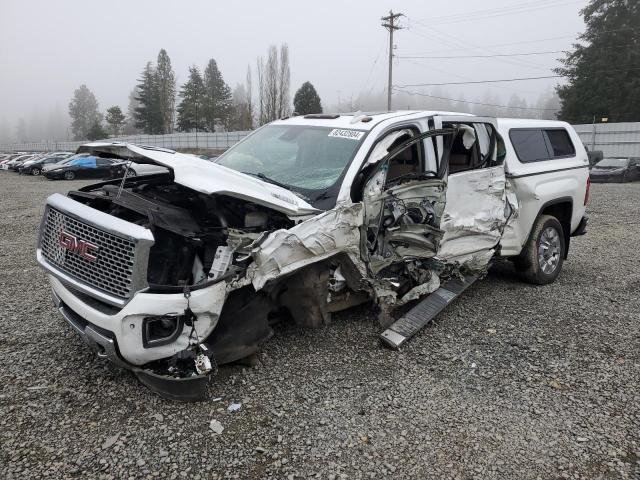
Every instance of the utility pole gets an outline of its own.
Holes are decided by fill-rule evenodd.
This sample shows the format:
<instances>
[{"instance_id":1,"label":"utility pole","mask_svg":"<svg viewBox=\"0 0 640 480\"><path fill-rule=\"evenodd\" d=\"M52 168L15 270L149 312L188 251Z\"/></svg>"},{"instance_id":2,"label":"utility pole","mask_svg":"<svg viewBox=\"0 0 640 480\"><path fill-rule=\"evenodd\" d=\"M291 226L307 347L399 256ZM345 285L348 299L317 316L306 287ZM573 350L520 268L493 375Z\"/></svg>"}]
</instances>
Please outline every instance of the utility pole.
<instances>
[{"instance_id":1,"label":"utility pole","mask_svg":"<svg viewBox=\"0 0 640 480\"><path fill-rule=\"evenodd\" d=\"M380 24L389 31L389 51L388 74L388 91L387 108L390 112L392 104L391 97L392 99L392 78L393 46L393 35L395 30L399 30L403 27L397 26L396 20L404 14L398 13L394 14L390 9L389 15L380 19L385 23Z\"/></svg>"}]
</instances>

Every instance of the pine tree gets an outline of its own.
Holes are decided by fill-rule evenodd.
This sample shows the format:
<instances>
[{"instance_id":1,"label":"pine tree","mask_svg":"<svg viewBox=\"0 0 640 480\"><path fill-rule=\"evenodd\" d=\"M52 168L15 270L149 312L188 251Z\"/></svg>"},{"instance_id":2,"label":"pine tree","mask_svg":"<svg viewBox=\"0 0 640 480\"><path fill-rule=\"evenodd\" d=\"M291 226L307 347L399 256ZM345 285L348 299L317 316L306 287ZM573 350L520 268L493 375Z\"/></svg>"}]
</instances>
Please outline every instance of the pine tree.
<instances>
[{"instance_id":1,"label":"pine tree","mask_svg":"<svg viewBox=\"0 0 640 480\"><path fill-rule=\"evenodd\" d=\"M85 140L90 129L96 122L100 120L101 116L98 110L98 103L93 93L84 84L74 91L74 95L69 105L69 114L72 120L71 129L74 135L74 139L79 140Z\"/></svg>"},{"instance_id":2,"label":"pine tree","mask_svg":"<svg viewBox=\"0 0 640 480\"><path fill-rule=\"evenodd\" d=\"M178 126L178 130L185 132L191 131L195 129L199 131L206 131L206 121L203 110L205 95L203 79L197 67L193 66L189 68L189 79L181 88L180 94L181 100L177 110L178 118L177 122Z\"/></svg>"},{"instance_id":3,"label":"pine tree","mask_svg":"<svg viewBox=\"0 0 640 480\"><path fill-rule=\"evenodd\" d=\"M564 66L555 71L568 79L568 84L556 88L562 103L559 117L564 120L576 123L591 122L593 118L608 117L609 121L640 121L640 49L640 2L625 0L593 0L581 11L586 24L586 31L578 37L584 45L574 44L574 50L561 60Z\"/></svg>"},{"instance_id":4,"label":"pine tree","mask_svg":"<svg viewBox=\"0 0 640 480\"><path fill-rule=\"evenodd\" d=\"M294 97L294 109L297 114L301 115L318 113L322 113L322 109L321 100L314 87L310 82L306 81L302 85L297 91Z\"/></svg>"},{"instance_id":5,"label":"pine tree","mask_svg":"<svg viewBox=\"0 0 640 480\"><path fill-rule=\"evenodd\" d=\"M103 128L101 120L97 118L93 123L89 129L86 136L88 140L92 140L91 141L104 139L108 136L107 132Z\"/></svg>"},{"instance_id":6,"label":"pine tree","mask_svg":"<svg viewBox=\"0 0 640 480\"><path fill-rule=\"evenodd\" d=\"M170 133L173 129L174 112L175 106L176 84L175 75L171 65L170 58L165 50L161 49L158 55L157 60L156 77L158 110L161 118L161 133Z\"/></svg>"},{"instance_id":7,"label":"pine tree","mask_svg":"<svg viewBox=\"0 0 640 480\"><path fill-rule=\"evenodd\" d=\"M136 100L139 104L135 109L135 126L147 134L159 134L163 133L163 121L160 109L156 71L151 62L148 62L145 67L142 73L136 88Z\"/></svg>"},{"instance_id":8,"label":"pine tree","mask_svg":"<svg viewBox=\"0 0 640 480\"><path fill-rule=\"evenodd\" d=\"M106 123L109 125L111 132L113 136L118 136L125 121L125 117L121 110L119 106L113 106L107 110L105 118Z\"/></svg>"},{"instance_id":9,"label":"pine tree","mask_svg":"<svg viewBox=\"0 0 640 480\"><path fill-rule=\"evenodd\" d=\"M222 123L225 127L229 126L232 107L232 99L231 90L225 82L215 60L210 59L204 72L204 106L203 111L208 131L213 132L216 130L216 123Z\"/></svg>"}]
</instances>

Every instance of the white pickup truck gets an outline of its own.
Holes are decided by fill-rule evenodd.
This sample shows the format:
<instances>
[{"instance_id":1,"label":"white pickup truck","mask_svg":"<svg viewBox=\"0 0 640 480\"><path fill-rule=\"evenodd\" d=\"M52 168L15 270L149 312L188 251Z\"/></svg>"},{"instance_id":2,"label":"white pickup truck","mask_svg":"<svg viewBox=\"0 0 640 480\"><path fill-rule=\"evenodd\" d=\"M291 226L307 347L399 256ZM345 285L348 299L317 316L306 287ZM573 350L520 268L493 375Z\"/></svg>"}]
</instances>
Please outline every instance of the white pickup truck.
<instances>
[{"instance_id":1,"label":"white pickup truck","mask_svg":"<svg viewBox=\"0 0 640 480\"><path fill-rule=\"evenodd\" d=\"M495 256L511 258L526 280L540 285L555 281L567 256L571 237L586 232L585 208L589 193L587 154L574 130L564 122L486 118L446 112L400 111L375 114L307 115L277 121L258 129L212 163L165 149L116 143L92 143L79 148L79 152L166 167L166 172L108 181L48 198L39 236L37 258L49 275L55 304L68 322L97 353L134 372L144 384L170 398L186 400L200 398L215 366L251 356L272 334L271 325L285 313L300 325L313 327L329 322L331 313L370 300L376 305L386 344L398 346L487 269ZM421 299L411 318L394 319L394 308Z\"/></svg>"}]
</instances>

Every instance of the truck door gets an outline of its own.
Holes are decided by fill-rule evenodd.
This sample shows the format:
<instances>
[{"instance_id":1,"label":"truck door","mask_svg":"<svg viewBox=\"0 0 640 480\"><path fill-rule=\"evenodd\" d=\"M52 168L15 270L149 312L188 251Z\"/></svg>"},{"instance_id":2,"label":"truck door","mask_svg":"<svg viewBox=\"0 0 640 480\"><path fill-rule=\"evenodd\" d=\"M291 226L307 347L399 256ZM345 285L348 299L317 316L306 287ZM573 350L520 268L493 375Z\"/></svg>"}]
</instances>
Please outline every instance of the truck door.
<instances>
[{"instance_id":1,"label":"truck door","mask_svg":"<svg viewBox=\"0 0 640 480\"><path fill-rule=\"evenodd\" d=\"M443 162L435 164L433 144L438 143L445 152L450 146L455 129L421 131L417 126L401 126L381 135L369 154L359 175L365 180L362 184L357 179L353 186L359 191L351 197L363 199L364 211L360 250L370 272L375 275L390 267L406 265L410 262L421 262L436 256L443 232L438 228L445 206L446 182L446 153ZM386 271L382 275L393 273Z\"/></svg>"},{"instance_id":2,"label":"truck door","mask_svg":"<svg viewBox=\"0 0 640 480\"><path fill-rule=\"evenodd\" d=\"M516 205L507 199L506 182L503 158L498 152L499 136L495 119L483 117L455 116L435 116L434 121L435 128L456 128L458 132L453 140L448 157L448 168L446 176L446 200L440 226L444 234L438 251L437 258L447 263L457 263L475 269L483 268L495 253L507 223L515 212Z\"/></svg>"}]
</instances>

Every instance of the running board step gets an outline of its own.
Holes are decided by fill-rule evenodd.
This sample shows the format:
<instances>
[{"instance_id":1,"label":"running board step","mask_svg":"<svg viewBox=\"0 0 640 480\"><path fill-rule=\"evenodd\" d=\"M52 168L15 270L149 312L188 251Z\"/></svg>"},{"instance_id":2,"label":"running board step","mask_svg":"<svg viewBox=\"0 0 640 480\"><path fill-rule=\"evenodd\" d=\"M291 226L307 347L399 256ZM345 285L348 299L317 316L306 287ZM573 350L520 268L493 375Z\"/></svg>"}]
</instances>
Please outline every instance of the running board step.
<instances>
[{"instance_id":1,"label":"running board step","mask_svg":"<svg viewBox=\"0 0 640 480\"><path fill-rule=\"evenodd\" d=\"M392 348L397 349L435 318L445 307L461 294L472 284L478 279L478 275L468 275L463 280L455 279L451 279L435 291L429 295L417 305L395 322L386 330L380 334L380 339L388 346Z\"/></svg>"}]
</instances>

